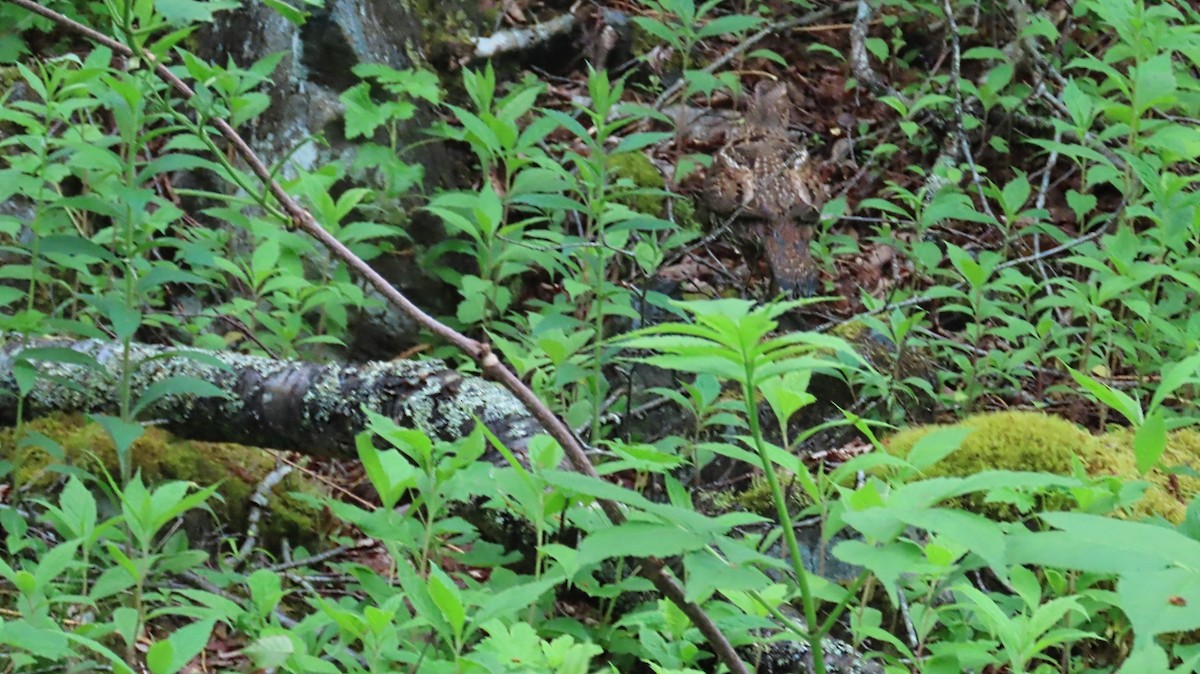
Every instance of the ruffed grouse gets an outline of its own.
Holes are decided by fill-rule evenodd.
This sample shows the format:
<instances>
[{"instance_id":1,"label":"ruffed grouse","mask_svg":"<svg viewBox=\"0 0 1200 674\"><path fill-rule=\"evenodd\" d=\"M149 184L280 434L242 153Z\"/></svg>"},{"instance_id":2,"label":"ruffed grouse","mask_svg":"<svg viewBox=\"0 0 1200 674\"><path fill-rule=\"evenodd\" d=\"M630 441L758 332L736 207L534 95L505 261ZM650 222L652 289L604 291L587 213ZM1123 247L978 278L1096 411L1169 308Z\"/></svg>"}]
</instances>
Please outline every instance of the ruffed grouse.
<instances>
[{"instance_id":1,"label":"ruffed grouse","mask_svg":"<svg viewBox=\"0 0 1200 674\"><path fill-rule=\"evenodd\" d=\"M818 288L819 272L809 250L811 227L816 221L824 194L806 149L792 140L788 133L790 103L785 84L764 80L758 82L748 103L744 124L714 157L706 179L707 202L715 212L744 221L752 237L761 243L773 276L775 290L794 296L811 296Z\"/></svg>"}]
</instances>

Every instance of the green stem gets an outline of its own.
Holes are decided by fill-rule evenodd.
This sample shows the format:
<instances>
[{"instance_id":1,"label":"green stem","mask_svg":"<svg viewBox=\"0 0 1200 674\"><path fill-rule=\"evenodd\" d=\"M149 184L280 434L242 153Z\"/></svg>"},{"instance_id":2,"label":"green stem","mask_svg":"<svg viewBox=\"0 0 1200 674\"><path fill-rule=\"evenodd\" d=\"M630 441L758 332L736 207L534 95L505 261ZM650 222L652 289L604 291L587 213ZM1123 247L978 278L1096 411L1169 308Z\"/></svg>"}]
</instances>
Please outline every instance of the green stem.
<instances>
[{"instance_id":1,"label":"green stem","mask_svg":"<svg viewBox=\"0 0 1200 674\"><path fill-rule=\"evenodd\" d=\"M846 594L832 610L821 625L816 631L816 635L821 638L828 634L841 616L852 600L856 597L857 593L863 584L868 578L872 577L870 573L863 571L846 590Z\"/></svg>"},{"instance_id":2,"label":"green stem","mask_svg":"<svg viewBox=\"0 0 1200 674\"><path fill-rule=\"evenodd\" d=\"M751 384L754 380L754 368L749 355L745 353L745 378L743 382L743 396L752 437L761 461L783 531L801 599L807 627L807 639L813 659L814 674L827 674L820 634L812 629L817 623L816 602L809 583L792 521L784 495L763 439Z\"/></svg>"},{"instance_id":3,"label":"green stem","mask_svg":"<svg viewBox=\"0 0 1200 674\"><path fill-rule=\"evenodd\" d=\"M589 214L588 241L599 244L595 249L595 264L593 284L593 343L591 383L592 412L590 442L595 443L600 442L601 420L603 401L603 369L604 309L604 278L607 258L602 223L607 197L608 156L604 151L605 134L601 123L596 139L594 156L597 161L596 172L598 177L588 200Z\"/></svg>"}]
</instances>

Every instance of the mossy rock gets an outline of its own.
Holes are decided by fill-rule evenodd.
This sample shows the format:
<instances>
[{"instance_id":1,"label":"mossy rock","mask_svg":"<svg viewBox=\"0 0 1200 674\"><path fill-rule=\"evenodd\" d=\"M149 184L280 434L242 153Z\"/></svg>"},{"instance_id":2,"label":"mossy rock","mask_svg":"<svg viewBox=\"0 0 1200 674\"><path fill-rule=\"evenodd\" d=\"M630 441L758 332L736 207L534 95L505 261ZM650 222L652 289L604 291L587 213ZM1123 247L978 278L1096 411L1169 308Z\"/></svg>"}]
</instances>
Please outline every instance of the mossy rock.
<instances>
[{"instance_id":1,"label":"mossy rock","mask_svg":"<svg viewBox=\"0 0 1200 674\"><path fill-rule=\"evenodd\" d=\"M1074 457L1078 458L1090 476L1114 476L1128 482L1139 479L1132 447L1133 432L1127 429L1100 436L1093 436L1066 420L1042 413L1017 411L975 415L953 425L925 425L902 430L884 441L885 450L894 455L904 457L918 441L936 430L954 427L971 428L959 449L925 472L925 477L967 476L988 470L1034 471L1070 476ZM1188 500L1200 487L1200 479L1183 476L1171 476L1157 468L1144 478L1152 484L1134 510L1133 516L1158 516L1175 523L1182 521ZM1200 458L1200 433L1188 429L1170 434L1162 466L1195 466ZM982 496L976 495L963 501L966 507L993 517L1013 520L1018 514L1006 504L984 504ZM1038 504L1041 509L1069 508L1070 498L1064 495L1060 498L1050 498Z\"/></svg>"},{"instance_id":2,"label":"mossy rock","mask_svg":"<svg viewBox=\"0 0 1200 674\"><path fill-rule=\"evenodd\" d=\"M1185 428L1168 434L1167 446L1157 467L1144 478L1152 484L1139 504L1139 512L1158 515L1175 524L1183 521L1188 504L1196 494L1200 493L1200 479L1187 474L1200 469L1200 432L1193 428ZM1133 479L1137 474L1136 461L1133 450L1134 429L1121 429L1106 434L1097 438L1104 456L1112 458L1116 470L1112 473L1127 479ZM1177 467L1191 469L1181 473L1173 474L1166 472Z\"/></svg>"},{"instance_id":3,"label":"mossy rock","mask_svg":"<svg viewBox=\"0 0 1200 674\"><path fill-rule=\"evenodd\" d=\"M131 448L131 465L149 486L179 480L194 482L202 487L218 483L220 499L211 499L208 503L221 526L233 531L245 531L253 493L263 478L277 466L273 455L264 450L233 444L182 440L159 428L150 426ZM16 466L8 477L14 489L41 494L51 491L61 474L51 469L54 465L73 467L98 475L100 466L112 476L120 475L119 464L113 444L102 428L78 415L51 415L25 423L23 438L40 433L61 448L61 460L57 460L36 443L19 444L15 428L0 429L0 457ZM271 492L268 505L259 526L259 546L275 550L284 539L294 546L318 547L320 533L333 526L327 514L319 513L291 494L295 492L317 495L320 489L294 472ZM202 531L206 524L189 519L189 525L197 524Z\"/></svg>"}]
</instances>

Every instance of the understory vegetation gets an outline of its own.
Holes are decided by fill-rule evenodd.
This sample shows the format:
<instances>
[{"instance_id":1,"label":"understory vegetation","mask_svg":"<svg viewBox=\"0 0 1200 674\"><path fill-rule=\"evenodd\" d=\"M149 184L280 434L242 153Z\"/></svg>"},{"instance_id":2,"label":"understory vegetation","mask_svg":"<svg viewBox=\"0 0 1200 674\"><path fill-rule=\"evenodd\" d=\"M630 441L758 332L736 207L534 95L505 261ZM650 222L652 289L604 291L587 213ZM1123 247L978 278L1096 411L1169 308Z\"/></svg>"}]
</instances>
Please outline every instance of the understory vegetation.
<instances>
[{"instance_id":1,"label":"understory vegetation","mask_svg":"<svg viewBox=\"0 0 1200 674\"><path fill-rule=\"evenodd\" d=\"M1130 0L860 0L844 3L641 0L576 11L574 42L399 68L360 62L338 92L339 122L264 159L254 131L272 111L273 76L290 53L204 59L197 38L240 0L0 0L0 419L13 423L0 436L0 672L556 672L1179 673L1200 670L1200 421L1200 12L1186 2ZM390 312L418 325L422 336L389 356L443 359L461 374L500 381L546 430L510 447L481 424L451 440L397 425L385 410L364 410L356 461L182 439L157 429L162 400L233 394L186 374L139 386L131 348L141 342L179 346L178 356L212 364L210 349L326 363L351 358L364 318ZM819 215L806 225L820 286L813 297L775 296L759 222L710 212L713 156L737 140L747 96L763 80L787 84L790 116L778 132L809 152ZM47 364L99 371L95 357L42 338L103 341L121 362L111 409L33 418L28 401L40 387L80 385ZM490 10L499 33L570 11L564 4L515 1ZM261 3L295 25L329 13L319 0ZM402 296L409 278L373 276L370 268L423 271L423 290ZM430 147L455 170L432 181Z\"/></svg>"}]
</instances>

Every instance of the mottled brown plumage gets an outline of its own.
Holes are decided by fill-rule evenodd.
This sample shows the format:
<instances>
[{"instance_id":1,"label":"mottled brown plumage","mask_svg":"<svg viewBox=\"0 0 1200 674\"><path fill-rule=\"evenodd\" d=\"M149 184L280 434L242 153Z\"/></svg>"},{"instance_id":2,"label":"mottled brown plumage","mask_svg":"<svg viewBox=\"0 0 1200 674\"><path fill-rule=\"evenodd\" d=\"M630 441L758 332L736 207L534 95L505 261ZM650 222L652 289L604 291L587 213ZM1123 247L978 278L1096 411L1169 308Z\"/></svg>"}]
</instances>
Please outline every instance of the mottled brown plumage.
<instances>
[{"instance_id":1,"label":"mottled brown plumage","mask_svg":"<svg viewBox=\"0 0 1200 674\"><path fill-rule=\"evenodd\" d=\"M815 223L824 194L806 149L791 140L788 133L790 104L785 84L763 80L756 85L745 114L745 124L714 157L706 180L706 198L713 211L743 219L747 232L762 245L773 274L776 289L791 294L812 295L820 276L809 251L810 226Z\"/></svg>"}]
</instances>

